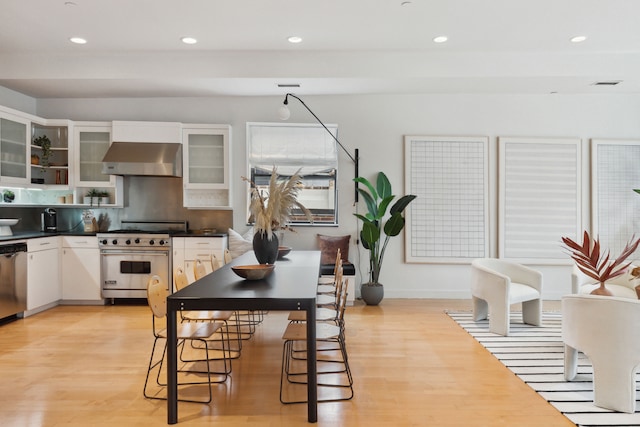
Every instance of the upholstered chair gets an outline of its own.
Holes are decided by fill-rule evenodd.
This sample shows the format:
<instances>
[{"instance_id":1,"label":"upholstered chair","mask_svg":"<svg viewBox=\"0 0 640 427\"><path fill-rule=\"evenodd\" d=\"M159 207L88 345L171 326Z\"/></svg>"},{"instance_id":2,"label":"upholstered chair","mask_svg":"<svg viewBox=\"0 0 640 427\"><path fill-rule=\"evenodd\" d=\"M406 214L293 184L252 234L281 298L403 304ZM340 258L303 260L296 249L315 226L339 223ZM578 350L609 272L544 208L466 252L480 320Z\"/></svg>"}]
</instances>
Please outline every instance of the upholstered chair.
<instances>
[{"instance_id":1,"label":"upholstered chair","mask_svg":"<svg viewBox=\"0 0 640 427\"><path fill-rule=\"evenodd\" d=\"M505 336L509 335L510 317L510 305L522 302L523 321L528 324L539 326L541 324L542 310L541 296L542 292L542 274L535 270L519 264L496 258L475 259L472 263L471 278L471 291L473 302L473 321L483 320L489 318L489 328L491 332Z\"/></svg>"},{"instance_id":2,"label":"upholstered chair","mask_svg":"<svg viewBox=\"0 0 640 427\"><path fill-rule=\"evenodd\" d=\"M585 295L571 294L562 297L562 337L564 344L564 376L567 381L573 380L577 373L578 351L583 352L593 365L593 379L594 405L619 412L635 413L636 405L636 374L640 360L640 302L637 298L633 299L613 296Z\"/></svg>"}]
</instances>

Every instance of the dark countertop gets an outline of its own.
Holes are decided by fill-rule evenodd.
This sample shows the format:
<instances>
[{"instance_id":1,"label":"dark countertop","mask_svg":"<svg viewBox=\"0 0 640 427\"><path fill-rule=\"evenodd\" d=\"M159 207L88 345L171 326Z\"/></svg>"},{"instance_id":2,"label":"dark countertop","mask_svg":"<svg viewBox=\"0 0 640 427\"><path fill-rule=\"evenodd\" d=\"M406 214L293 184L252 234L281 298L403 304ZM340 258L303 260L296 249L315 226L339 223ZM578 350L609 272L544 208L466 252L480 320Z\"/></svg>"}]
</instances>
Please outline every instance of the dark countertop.
<instances>
[{"instance_id":1,"label":"dark countertop","mask_svg":"<svg viewBox=\"0 0 640 427\"><path fill-rule=\"evenodd\" d=\"M6 241L17 240L25 240L29 239L47 237L62 236L66 235L71 236L95 236L97 233L87 233L79 231L75 232L57 232L53 233L49 232L33 231L18 231L9 236L0 236L0 242Z\"/></svg>"},{"instance_id":2,"label":"dark countertop","mask_svg":"<svg viewBox=\"0 0 640 427\"><path fill-rule=\"evenodd\" d=\"M96 236L96 232L71 231L63 232L62 231L53 233L49 232L33 231L18 231L13 233L13 235L7 236L0 236L0 242L16 240L24 240L36 238L59 236ZM184 233L173 234L172 237L193 237L197 238L200 237L204 238L209 237L223 237L227 236L227 233L213 233L209 234L188 232Z\"/></svg>"}]
</instances>

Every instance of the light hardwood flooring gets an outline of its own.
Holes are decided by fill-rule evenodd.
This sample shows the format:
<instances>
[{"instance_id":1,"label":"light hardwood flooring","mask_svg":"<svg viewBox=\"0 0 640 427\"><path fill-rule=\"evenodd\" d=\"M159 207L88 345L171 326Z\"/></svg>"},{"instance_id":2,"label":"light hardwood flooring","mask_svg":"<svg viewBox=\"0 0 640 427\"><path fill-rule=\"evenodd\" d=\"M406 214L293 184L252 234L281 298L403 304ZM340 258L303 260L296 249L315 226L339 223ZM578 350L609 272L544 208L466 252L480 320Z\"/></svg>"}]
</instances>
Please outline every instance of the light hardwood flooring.
<instances>
[{"instance_id":1,"label":"light hardwood flooring","mask_svg":"<svg viewBox=\"0 0 640 427\"><path fill-rule=\"evenodd\" d=\"M346 312L348 351L354 378L355 397L351 401L319 404L318 426L570 426L574 425L510 372L445 314L445 310L470 310L470 301L385 299L380 306L370 307L358 302ZM150 310L145 306L60 306L37 315L0 326L0 425L4 427L55 426L163 426L167 422L166 401L144 399L142 392L152 340ZM282 346L281 335L286 323L285 313L270 312L251 341L245 342L241 359L234 361L232 377L225 385L214 385L214 401L208 404L179 403L179 426L306 426L306 405L282 405L278 397ZM555 308L545 302L545 309Z\"/></svg>"}]
</instances>

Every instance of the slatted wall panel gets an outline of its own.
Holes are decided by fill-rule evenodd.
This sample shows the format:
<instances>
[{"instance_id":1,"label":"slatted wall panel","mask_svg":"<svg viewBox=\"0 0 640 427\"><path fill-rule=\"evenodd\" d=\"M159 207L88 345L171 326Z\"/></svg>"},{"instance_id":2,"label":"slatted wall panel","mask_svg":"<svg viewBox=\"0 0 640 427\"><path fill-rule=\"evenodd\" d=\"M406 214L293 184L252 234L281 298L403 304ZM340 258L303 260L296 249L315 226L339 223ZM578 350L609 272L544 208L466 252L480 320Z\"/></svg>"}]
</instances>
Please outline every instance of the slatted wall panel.
<instances>
[{"instance_id":1,"label":"slatted wall panel","mask_svg":"<svg viewBox=\"0 0 640 427\"><path fill-rule=\"evenodd\" d=\"M580 139L552 138L519 138L499 137L499 219L499 256L517 261L556 264L563 264L571 262L561 246L561 236L567 236L575 238L582 230L581 215L581 158Z\"/></svg>"}]
</instances>

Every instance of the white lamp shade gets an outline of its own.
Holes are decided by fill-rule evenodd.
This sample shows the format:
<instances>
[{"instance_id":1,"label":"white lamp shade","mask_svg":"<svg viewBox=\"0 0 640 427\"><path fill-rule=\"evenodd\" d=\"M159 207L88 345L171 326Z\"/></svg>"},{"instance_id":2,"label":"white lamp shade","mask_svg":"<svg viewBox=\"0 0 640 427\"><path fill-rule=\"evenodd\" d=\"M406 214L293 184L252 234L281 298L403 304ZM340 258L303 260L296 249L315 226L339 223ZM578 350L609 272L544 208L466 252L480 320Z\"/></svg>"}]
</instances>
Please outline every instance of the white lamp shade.
<instances>
[{"instance_id":1,"label":"white lamp shade","mask_svg":"<svg viewBox=\"0 0 640 427\"><path fill-rule=\"evenodd\" d=\"M278 116L281 120L287 120L290 116L290 111L286 105L282 105L278 108L277 112Z\"/></svg>"}]
</instances>

